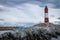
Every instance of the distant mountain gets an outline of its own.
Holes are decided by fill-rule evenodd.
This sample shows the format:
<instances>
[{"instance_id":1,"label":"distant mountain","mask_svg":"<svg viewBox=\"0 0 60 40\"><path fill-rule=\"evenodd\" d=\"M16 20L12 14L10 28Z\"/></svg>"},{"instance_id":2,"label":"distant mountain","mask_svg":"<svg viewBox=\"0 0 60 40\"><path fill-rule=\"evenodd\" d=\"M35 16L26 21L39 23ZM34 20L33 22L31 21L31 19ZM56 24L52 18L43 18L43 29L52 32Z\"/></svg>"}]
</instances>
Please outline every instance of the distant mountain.
<instances>
[{"instance_id":1,"label":"distant mountain","mask_svg":"<svg viewBox=\"0 0 60 40\"><path fill-rule=\"evenodd\" d=\"M36 23L22 23L18 22L14 23L9 22L5 22L1 25L4 26L13 26L24 27L29 27L34 25Z\"/></svg>"},{"instance_id":2,"label":"distant mountain","mask_svg":"<svg viewBox=\"0 0 60 40\"><path fill-rule=\"evenodd\" d=\"M4 22L3 26L4 25L5 26L9 26L13 24L9 22Z\"/></svg>"},{"instance_id":3,"label":"distant mountain","mask_svg":"<svg viewBox=\"0 0 60 40\"><path fill-rule=\"evenodd\" d=\"M35 23L21 23L19 22L15 24L16 26L27 27L33 26Z\"/></svg>"},{"instance_id":4,"label":"distant mountain","mask_svg":"<svg viewBox=\"0 0 60 40\"><path fill-rule=\"evenodd\" d=\"M54 24L56 25L60 25L60 21L55 21Z\"/></svg>"}]
</instances>

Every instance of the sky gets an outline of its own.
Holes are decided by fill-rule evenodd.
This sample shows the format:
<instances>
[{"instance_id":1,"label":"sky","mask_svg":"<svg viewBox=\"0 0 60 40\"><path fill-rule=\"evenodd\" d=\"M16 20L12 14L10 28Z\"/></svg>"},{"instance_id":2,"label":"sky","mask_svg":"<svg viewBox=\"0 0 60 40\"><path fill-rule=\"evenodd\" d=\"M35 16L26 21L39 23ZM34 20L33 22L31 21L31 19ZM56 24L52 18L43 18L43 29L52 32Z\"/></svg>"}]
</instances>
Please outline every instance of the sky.
<instances>
[{"instance_id":1,"label":"sky","mask_svg":"<svg viewBox=\"0 0 60 40\"><path fill-rule=\"evenodd\" d=\"M49 11L49 21L52 23L58 22L59 25L60 23L60 0L0 0L0 25L7 23L9 26L10 24L13 25L17 23L37 23L44 22L44 9L47 4Z\"/></svg>"}]
</instances>

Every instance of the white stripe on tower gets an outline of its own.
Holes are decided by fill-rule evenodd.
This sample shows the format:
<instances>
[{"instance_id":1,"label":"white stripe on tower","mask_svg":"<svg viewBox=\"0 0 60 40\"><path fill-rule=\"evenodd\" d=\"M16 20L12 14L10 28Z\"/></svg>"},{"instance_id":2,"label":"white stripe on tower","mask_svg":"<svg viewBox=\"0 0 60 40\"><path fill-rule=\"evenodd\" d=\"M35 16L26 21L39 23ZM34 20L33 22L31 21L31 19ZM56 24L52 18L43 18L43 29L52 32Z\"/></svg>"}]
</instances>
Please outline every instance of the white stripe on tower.
<instances>
[{"instance_id":1,"label":"white stripe on tower","mask_svg":"<svg viewBox=\"0 0 60 40\"><path fill-rule=\"evenodd\" d=\"M48 13L43 14L45 15L45 18L48 18Z\"/></svg>"}]
</instances>

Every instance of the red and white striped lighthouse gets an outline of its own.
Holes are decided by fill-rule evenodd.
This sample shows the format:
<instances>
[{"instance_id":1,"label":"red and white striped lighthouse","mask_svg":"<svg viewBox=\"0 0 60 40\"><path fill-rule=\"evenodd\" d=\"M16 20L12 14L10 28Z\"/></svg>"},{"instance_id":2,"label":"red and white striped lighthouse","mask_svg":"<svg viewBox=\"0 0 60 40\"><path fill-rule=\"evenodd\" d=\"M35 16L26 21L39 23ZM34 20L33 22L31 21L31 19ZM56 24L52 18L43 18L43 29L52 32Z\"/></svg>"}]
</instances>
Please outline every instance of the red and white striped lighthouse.
<instances>
[{"instance_id":1,"label":"red and white striped lighthouse","mask_svg":"<svg viewBox=\"0 0 60 40\"><path fill-rule=\"evenodd\" d=\"M44 13L45 13L44 16L45 16L44 21L46 25L47 23L47 27L49 22L48 13L48 8L49 7L45 6Z\"/></svg>"}]
</instances>

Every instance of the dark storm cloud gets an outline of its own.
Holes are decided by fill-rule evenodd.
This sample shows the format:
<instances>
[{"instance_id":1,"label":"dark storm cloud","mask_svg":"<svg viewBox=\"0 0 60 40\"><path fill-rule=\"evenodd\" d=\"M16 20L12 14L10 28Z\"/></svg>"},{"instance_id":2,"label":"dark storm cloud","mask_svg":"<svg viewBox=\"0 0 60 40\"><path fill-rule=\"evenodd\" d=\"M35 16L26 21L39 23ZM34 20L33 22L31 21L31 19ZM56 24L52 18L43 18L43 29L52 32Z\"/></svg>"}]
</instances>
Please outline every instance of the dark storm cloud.
<instances>
[{"instance_id":1,"label":"dark storm cloud","mask_svg":"<svg viewBox=\"0 0 60 40\"><path fill-rule=\"evenodd\" d=\"M0 0L0 4L9 6L13 6L24 3L29 1L31 0Z\"/></svg>"},{"instance_id":2,"label":"dark storm cloud","mask_svg":"<svg viewBox=\"0 0 60 40\"><path fill-rule=\"evenodd\" d=\"M51 3L57 6L54 7L56 8L60 8L60 0L4 0L0 0L0 4L9 6L13 6L21 4L26 2L30 2L31 1L32 2L33 1L33 3L39 1L37 2L47 3Z\"/></svg>"},{"instance_id":3,"label":"dark storm cloud","mask_svg":"<svg viewBox=\"0 0 60 40\"><path fill-rule=\"evenodd\" d=\"M36 1L44 2L48 4L49 3L51 3L55 5L55 8L60 8L60 0L38 0Z\"/></svg>"},{"instance_id":4,"label":"dark storm cloud","mask_svg":"<svg viewBox=\"0 0 60 40\"><path fill-rule=\"evenodd\" d=\"M4 21L4 19L0 19L0 21Z\"/></svg>"},{"instance_id":5,"label":"dark storm cloud","mask_svg":"<svg viewBox=\"0 0 60 40\"><path fill-rule=\"evenodd\" d=\"M56 18L60 20L60 17Z\"/></svg>"},{"instance_id":6,"label":"dark storm cloud","mask_svg":"<svg viewBox=\"0 0 60 40\"><path fill-rule=\"evenodd\" d=\"M3 12L8 10L0 8L0 12Z\"/></svg>"},{"instance_id":7,"label":"dark storm cloud","mask_svg":"<svg viewBox=\"0 0 60 40\"><path fill-rule=\"evenodd\" d=\"M17 0L18 1L10 0L0 0L0 4L9 6L13 6L17 4L20 4L21 1Z\"/></svg>"},{"instance_id":8,"label":"dark storm cloud","mask_svg":"<svg viewBox=\"0 0 60 40\"><path fill-rule=\"evenodd\" d=\"M5 10L0 8L0 11L4 11Z\"/></svg>"}]
</instances>

